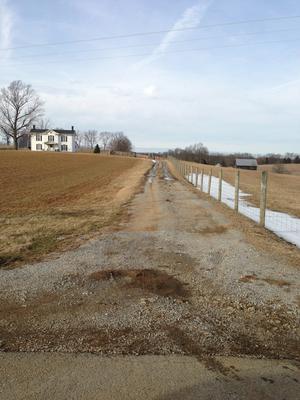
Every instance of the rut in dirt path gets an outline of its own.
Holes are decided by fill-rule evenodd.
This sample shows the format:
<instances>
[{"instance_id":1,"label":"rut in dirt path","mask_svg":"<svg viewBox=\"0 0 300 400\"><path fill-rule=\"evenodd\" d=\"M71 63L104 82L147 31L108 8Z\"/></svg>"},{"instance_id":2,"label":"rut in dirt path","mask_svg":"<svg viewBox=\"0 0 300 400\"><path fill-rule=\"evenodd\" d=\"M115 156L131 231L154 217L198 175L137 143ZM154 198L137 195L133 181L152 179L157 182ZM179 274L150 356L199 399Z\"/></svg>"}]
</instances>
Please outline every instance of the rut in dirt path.
<instances>
[{"instance_id":1,"label":"rut in dirt path","mask_svg":"<svg viewBox=\"0 0 300 400\"><path fill-rule=\"evenodd\" d=\"M104 354L192 354L205 361L214 355L251 355L275 358L300 358L299 305L299 271L268 253L263 253L250 246L244 238L243 233L235 229L228 217L215 209L214 203L205 199L171 176L165 162L155 165L146 182L144 192L137 195L128 207L128 217L118 228L103 234L75 250L62 253L59 258L9 271L0 271L0 327L1 351L45 351L94 352Z\"/></svg>"}]
</instances>

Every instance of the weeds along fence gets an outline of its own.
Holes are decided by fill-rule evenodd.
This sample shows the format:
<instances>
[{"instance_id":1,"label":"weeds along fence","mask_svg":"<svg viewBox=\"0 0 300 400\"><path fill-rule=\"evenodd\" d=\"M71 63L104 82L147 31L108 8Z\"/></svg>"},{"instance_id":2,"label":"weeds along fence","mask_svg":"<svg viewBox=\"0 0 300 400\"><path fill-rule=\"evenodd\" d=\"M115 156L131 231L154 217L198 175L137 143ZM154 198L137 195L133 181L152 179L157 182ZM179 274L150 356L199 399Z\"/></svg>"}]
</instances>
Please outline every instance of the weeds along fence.
<instances>
[{"instance_id":1,"label":"weeds along fence","mask_svg":"<svg viewBox=\"0 0 300 400\"><path fill-rule=\"evenodd\" d=\"M224 168L181 161L171 158L170 160L173 164L180 175L187 181L204 193L209 195L218 201L224 203L233 210L244 215L289 241L300 246L300 206L299 202L300 188L300 177L288 177L280 176L279 178L274 174L264 171L241 170L233 168ZM295 188L295 181L297 184Z\"/></svg>"}]
</instances>

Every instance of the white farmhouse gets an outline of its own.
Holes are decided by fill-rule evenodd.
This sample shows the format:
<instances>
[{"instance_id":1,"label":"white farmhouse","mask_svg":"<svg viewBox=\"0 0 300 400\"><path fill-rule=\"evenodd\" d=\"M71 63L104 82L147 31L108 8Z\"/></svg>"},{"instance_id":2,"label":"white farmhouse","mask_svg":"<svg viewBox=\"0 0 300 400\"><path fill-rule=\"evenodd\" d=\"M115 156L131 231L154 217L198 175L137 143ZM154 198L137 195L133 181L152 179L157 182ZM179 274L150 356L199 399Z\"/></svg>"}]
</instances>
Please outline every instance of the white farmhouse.
<instances>
[{"instance_id":1,"label":"white farmhouse","mask_svg":"<svg viewBox=\"0 0 300 400\"><path fill-rule=\"evenodd\" d=\"M31 140L31 151L52 151L75 152L76 148L75 141L76 132L72 126L71 130L51 129L37 129L35 125L33 125L33 130L32 128L30 132Z\"/></svg>"}]
</instances>

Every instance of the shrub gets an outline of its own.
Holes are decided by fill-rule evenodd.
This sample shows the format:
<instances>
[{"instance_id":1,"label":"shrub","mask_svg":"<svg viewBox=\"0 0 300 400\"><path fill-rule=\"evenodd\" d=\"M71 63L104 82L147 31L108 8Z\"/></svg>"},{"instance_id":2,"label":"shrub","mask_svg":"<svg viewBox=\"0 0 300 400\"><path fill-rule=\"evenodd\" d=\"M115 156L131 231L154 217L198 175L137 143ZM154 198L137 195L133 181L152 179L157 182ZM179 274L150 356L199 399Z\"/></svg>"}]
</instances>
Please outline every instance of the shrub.
<instances>
[{"instance_id":1,"label":"shrub","mask_svg":"<svg viewBox=\"0 0 300 400\"><path fill-rule=\"evenodd\" d=\"M100 153L100 148L98 144L97 144L94 149L94 153Z\"/></svg>"},{"instance_id":2,"label":"shrub","mask_svg":"<svg viewBox=\"0 0 300 400\"><path fill-rule=\"evenodd\" d=\"M280 174L289 174L289 172L285 167L283 164L275 164L272 168L272 172Z\"/></svg>"}]
</instances>

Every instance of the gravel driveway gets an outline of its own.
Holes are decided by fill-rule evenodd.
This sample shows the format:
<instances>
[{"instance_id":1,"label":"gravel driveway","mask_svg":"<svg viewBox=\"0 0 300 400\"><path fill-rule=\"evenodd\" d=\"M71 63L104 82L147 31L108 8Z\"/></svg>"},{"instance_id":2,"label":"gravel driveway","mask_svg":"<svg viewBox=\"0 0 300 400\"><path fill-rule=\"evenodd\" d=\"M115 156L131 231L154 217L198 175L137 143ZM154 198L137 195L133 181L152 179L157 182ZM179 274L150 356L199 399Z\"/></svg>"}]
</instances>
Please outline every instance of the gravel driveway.
<instances>
[{"instance_id":1,"label":"gravel driveway","mask_svg":"<svg viewBox=\"0 0 300 400\"><path fill-rule=\"evenodd\" d=\"M188 189L186 185L171 177L166 165L161 164L151 172L143 193L137 195L129 206L126 220L76 249L52 257L42 262L16 269L0 271L0 351L61 352L91 352L106 355L194 355L209 367L222 371L222 364L216 361L217 356L249 356L300 360L299 306L300 302L300 269L290 265L288 260L250 246L241 231L234 227L227 215L216 209L213 202Z\"/></svg>"}]
</instances>

